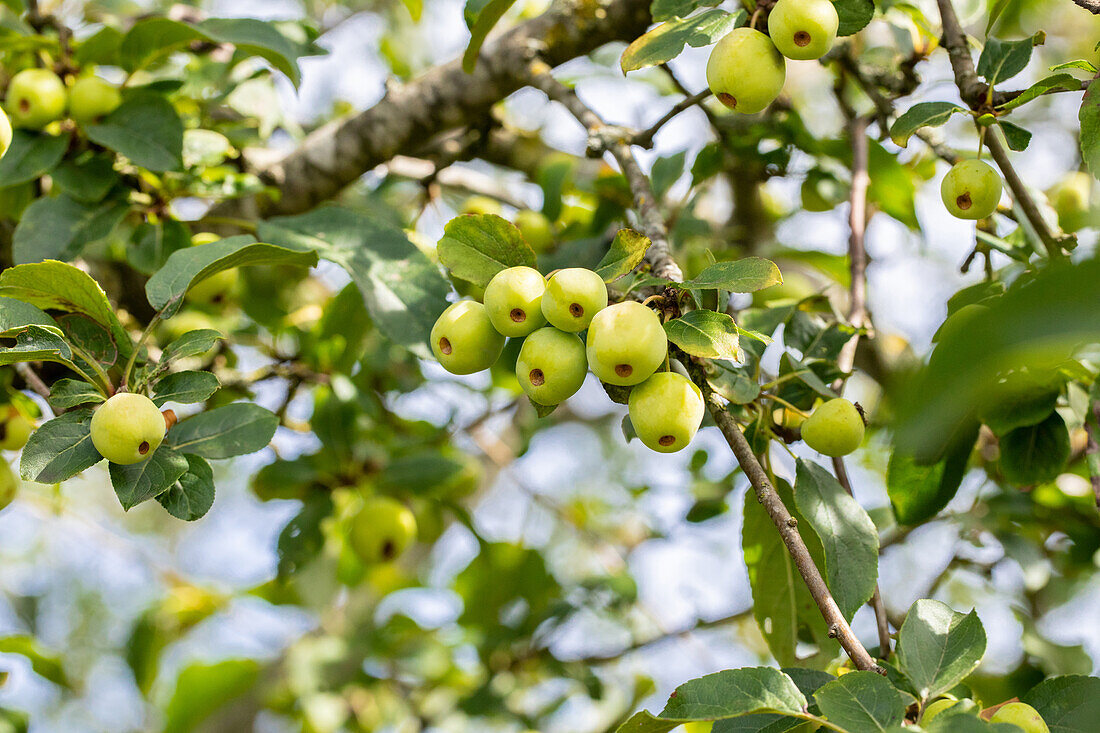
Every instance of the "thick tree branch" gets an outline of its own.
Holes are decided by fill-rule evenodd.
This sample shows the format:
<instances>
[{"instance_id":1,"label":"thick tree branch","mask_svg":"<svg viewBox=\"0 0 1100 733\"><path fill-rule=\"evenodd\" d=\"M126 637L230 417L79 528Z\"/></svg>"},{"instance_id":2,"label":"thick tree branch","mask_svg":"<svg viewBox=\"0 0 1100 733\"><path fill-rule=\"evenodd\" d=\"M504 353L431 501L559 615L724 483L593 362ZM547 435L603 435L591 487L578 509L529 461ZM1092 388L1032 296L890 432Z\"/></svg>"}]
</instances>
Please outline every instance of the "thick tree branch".
<instances>
[{"instance_id":1,"label":"thick tree branch","mask_svg":"<svg viewBox=\"0 0 1100 733\"><path fill-rule=\"evenodd\" d=\"M545 13L502 34L483 49L473 74L463 72L459 59L432 69L407 84L393 84L375 106L353 116L330 123L310 134L296 150L258 172L267 183L281 189L279 200L257 199L230 201L217 207L216 216L283 215L301 213L330 198L367 171L401 153L412 153L437 135L484 120L494 104L522 87L522 72L536 49L552 65L583 55L613 40L631 40L644 32L650 20L647 0L608 0L601 2L559 1Z\"/></svg>"},{"instance_id":2,"label":"thick tree branch","mask_svg":"<svg viewBox=\"0 0 1100 733\"><path fill-rule=\"evenodd\" d=\"M1100 15L1100 0L1071 0L1078 6L1094 14Z\"/></svg>"},{"instance_id":3,"label":"thick tree branch","mask_svg":"<svg viewBox=\"0 0 1100 733\"><path fill-rule=\"evenodd\" d=\"M797 521L791 516L736 422L715 396L699 364L688 364L693 379L700 388L710 412L751 484L758 500L768 513L826 622L831 636L837 639L858 669L883 672L852 631L836 603L797 528ZM574 92L553 78L547 65L537 62L531 65L529 82L565 106L588 130L592 141L612 154L619 163L632 190L644 234L652 241L646 256L654 272L673 280L682 280L680 269L672 259L668 244L668 235L648 178L641 169L625 139L630 139L630 132L609 126L580 100Z\"/></svg>"}]
</instances>

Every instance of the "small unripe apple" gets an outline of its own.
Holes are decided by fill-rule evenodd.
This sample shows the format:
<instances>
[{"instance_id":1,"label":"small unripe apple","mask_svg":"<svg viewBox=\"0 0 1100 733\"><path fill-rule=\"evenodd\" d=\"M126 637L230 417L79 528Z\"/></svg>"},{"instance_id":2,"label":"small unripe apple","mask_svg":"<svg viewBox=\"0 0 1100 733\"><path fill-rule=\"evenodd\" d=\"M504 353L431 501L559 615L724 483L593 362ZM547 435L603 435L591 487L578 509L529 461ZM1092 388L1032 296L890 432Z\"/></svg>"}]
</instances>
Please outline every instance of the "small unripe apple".
<instances>
[{"instance_id":1,"label":"small unripe apple","mask_svg":"<svg viewBox=\"0 0 1100 733\"><path fill-rule=\"evenodd\" d=\"M1017 726L1025 733L1051 733L1047 724L1035 708L1023 702L1010 702L997 709L990 719L990 723L1010 723Z\"/></svg>"},{"instance_id":2,"label":"small unripe apple","mask_svg":"<svg viewBox=\"0 0 1100 733\"><path fill-rule=\"evenodd\" d=\"M705 410L702 394L698 387L687 378L675 372L657 372L631 390L628 401L630 418L636 434L646 446L657 452L668 453L679 451L689 444L700 426Z\"/></svg>"},{"instance_id":3,"label":"small unripe apple","mask_svg":"<svg viewBox=\"0 0 1100 733\"><path fill-rule=\"evenodd\" d=\"M856 450L863 441L865 426L861 415L853 403L843 398L837 398L825 402L817 407L810 416L806 418L801 427L801 436L809 447L828 456L837 457L849 454Z\"/></svg>"},{"instance_id":4,"label":"small unripe apple","mask_svg":"<svg viewBox=\"0 0 1100 733\"><path fill-rule=\"evenodd\" d=\"M535 269L524 266L518 266L505 269L497 273L486 287L483 301L491 321L496 330L505 336L514 337L526 336L544 325L546 321L541 308L541 302L546 286L545 278Z\"/></svg>"},{"instance_id":5,"label":"small unripe apple","mask_svg":"<svg viewBox=\"0 0 1100 733\"><path fill-rule=\"evenodd\" d=\"M6 153L11 143L13 135L13 129L8 115L0 108L0 158Z\"/></svg>"},{"instance_id":6,"label":"small unripe apple","mask_svg":"<svg viewBox=\"0 0 1100 733\"><path fill-rule=\"evenodd\" d=\"M0 448L7 450L18 450L23 448L34 428L34 423L13 405L8 405L0 414Z\"/></svg>"},{"instance_id":7,"label":"small unripe apple","mask_svg":"<svg viewBox=\"0 0 1100 733\"><path fill-rule=\"evenodd\" d=\"M537 211L524 209L517 212L514 222L524 239L536 253L544 252L552 247L554 243L554 234L551 222L545 215Z\"/></svg>"},{"instance_id":8,"label":"small unripe apple","mask_svg":"<svg viewBox=\"0 0 1100 733\"><path fill-rule=\"evenodd\" d=\"M649 378L665 360L668 347L666 334L658 316L646 306L633 301L625 301L600 310L591 321L587 334L587 353L590 370L601 380L609 384L627 386L638 384Z\"/></svg>"},{"instance_id":9,"label":"small unripe apple","mask_svg":"<svg viewBox=\"0 0 1100 733\"><path fill-rule=\"evenodd\" d=\"M186 294L187 300L198 305L218 305L226 301L235 291L239 282L239 273L238 268L231 268L226 270L222 270L202 280L190 288Z\"/></svg>"},{"instance_id":10,"label":"small unripe apple","mask_svg":"<svg viewBox=\"0 0 1100 733\"><path fill-rule=\"evenodd\" d=\"M92 442L97 451L110 462L123 465L139 463L149 458L160 445L165 435L166 425L160 409L146 396L133 393L119 393L109 398L105 403L98 407L93 415L90 428Z\"/></svg>"},{"instance_id":11,"label":"small unripe apple","mask_svg":"<svg viewBox=\"0 0 1100 733\"><path fill-rule=\"evenodd\" d=\"M516 364L516 375L521 387L533 402L545 405L556 405L566 400L579 390L587 373L587 362L585 345L577 335L546 326L534 332L524 340Z\"/></svg>"},{"instance_id":12,"label":"small unripe apple","mask_svg":"<svg viewBox=\"0 0 1100 733\"><path fill-rule=\"evenodd\" d=\"M430 344L434 354L444 368L454 374L464 375L487 369L498 359L504 347L505 337L495 330L484 306L476 301L464 300L450 305L437 320L431 331Z\"/></svg>"},{"instance_id":13,"label":"small unripe apple","mask_svg":"<svg viewBox=\"0 0 1100 733\"><path fill-rule=\"evenodd\" d=\"M777 49L787 58L799 60L819 59L830 50L836 39L839 22L838 14L831 0L778 0L768 15L768 27L770 36Z\"/></svg>"},{"instance_id":14,"label":"small unripe apple","mask_svg":"<svg viewBox=\"0 0 1100 733\"><path fill-rule=\"evenodd\" d=\"M739 113L752 114L762 111L778 97L785 81L785 60L768 36L754 29L744 27L735 29L722 38L715 46L710 55L706 69L706 77L712 93L726 106Z\"/></svg>"},{"instance_id":15,"label":"small unripe apple","mask_svg":"<svg viewBox=\"0 0 1100 733\"><path fill-rule=\"evenodd\" d=\"M19 484L18 480L7 461L0 459L0 510L6 508L13 500L16 496Z\"/></svg>"},{"instance_id":16,"label":"small unripe apple","mask_svg":"<svg viewBox=\"0 0 1100 733\"><path fill-rule=\"evenodd\" d=\"M602 278L594 271L583 268L567 268L554 273L547 282L546 289L541 302L542 312L549 323L560 330L572 332L580 332L588 327L593 317L608 304L607 288Z\"/></svg>"},{"instance_id":17,"label":"small unripe apple","mask_svg":"<svg viewBox=\"0 0 1100 733\"><path fill-rule=\"evenodd\" d=\"M807 417L791 408L781 406L773 410L772 414L773 422L789 430L794 430L800 428Z\"/></svg>"},{"instance_id":18,"label":"small unripe apple","mask_svg":"<svg viewBox=\"0 0 1100 733\"><path fill-rule=\"evenodd\" d=\"M417 526L415 516L411 510L397 500L387 497L367 497L351 521L349 536L350 545L363 564L370 564L394 561L404 553L417 537Z\"/></svg>"},{"instance_id":19,"label":"small unripe apple","mask_svg":"<svg viewBox=\"0 0 1100 733\"><path fill-rule=\"evenodd\" d=\"M96 76L87 76L75 81L69 91L69 113L71 118L79 124L90 124L98 121L118 108L122 100L118 88L106 81Z\"/></svg>"},{"instance_id":20,"label":"small unripe apple","mask_svg":"<svg viewBox=\"0 0 1100 733\"><path fill-rule=\"evenodd\" d=\"M1057 214L1060 227L1067 232L1074 232L1085 226L1090 225L1089 217L1093 179L1090 174L1074 170L1047 191L1047 198Z\"/></svg>"},{"instance_id":21,"label":"small unripe apple","mask_svg":"<svg viewBox=\"0 0 1100 733\"><path fill-rule=\"evenodd\" d=\"M500 202L495 199L485 196L476 195L468 198L464 201L461 211L464 214L484 215L489 214L499 215L503 212Z\"/></svg>"},{"instance_id":22,"label":"small unripe apple","mask_svg":"<svg viewBox=\"0 0 1100 733\"><path fill-rule=\"evenodd\" d=\"M67 94L64 84L58 76L50 70L34 68L21 71L13 76L9 85L6 100L6 108L14 126L22 128L40 129L63 117L67 102Z\"/></svg>"},{"instance_id":23,"label":"small unripe apple","mask_svg":"<svg viewBox=\"0 0 1100 733\"><path fill-rule=\"evenodd\" d=\"M711 733L714 723L709 721L701 721L699 722L688 722L683 725L684 733Z\"/></svg>"},{"instance_id":24,"label":"small unripe apple","mask_svg":"<svg viewBox=\"0 0 1100 733\"><path fill-rule=\"evenodd\" d=\"M1000 176L993 167L981 160L971 159L957 162L945 176L941 184L941 196L944 204L950 213L958 218L972 220L986 218L994 213L1001 198L1002 184Z\"/></svg>"}]
</instances>

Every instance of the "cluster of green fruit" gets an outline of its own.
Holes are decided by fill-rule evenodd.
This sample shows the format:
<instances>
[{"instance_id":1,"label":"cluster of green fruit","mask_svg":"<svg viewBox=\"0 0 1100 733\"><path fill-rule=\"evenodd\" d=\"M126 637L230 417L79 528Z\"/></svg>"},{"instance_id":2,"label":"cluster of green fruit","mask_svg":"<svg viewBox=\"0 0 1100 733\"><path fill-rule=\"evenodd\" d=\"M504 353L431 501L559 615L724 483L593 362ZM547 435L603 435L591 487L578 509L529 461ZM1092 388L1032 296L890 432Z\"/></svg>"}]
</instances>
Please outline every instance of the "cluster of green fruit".
<instances>
[{"instance_id":1,"label":"cluster of green fruit","mask_svg":"<svg viewBox=\"0 0 1100 733\"><path fill-rule=\"evenodd\" d=\"M701 424L705 408L699 387L677 372L657 370L667 363L668 341L659 316L646 306L630 300L609 305L606 286L599 274L581 267L558 270L546 278L532 267L518 266L499 271L485 287L483 302L463 299L447 308L432 328L429 345L442 366L453 374L469 374L489 368L502 354L506 337L524 338L516 364L516 376L523 391L537 404L551 406L563 402L579 390L589 370L606 384L632 388L628 400L631 422L639 439L652 450L666 453L681 450L689 444ZM585 341L578 334L587 330Z\"/></svg>"},{"instance_id":2,"label":"cluster of green fruit","mask_svg":"<svg viewBox=\"0 0 1100 733\"><path fill-rule=\"evenodd\" d=\"M21 70L13 76L8 87L5 102L6 111L11 120L1 114L0 132L4 131L4 150L10 144L11 128L41 129L52 123L63 119L67 111L70 118L79 124L91 124L115 110L121 103L121 94L118 88L97 76L86 76L76 79L69 88L56 73L50 70L41 68Z\"/></svg>"},{"instance_id":3,"label":"cluster of green fruit","mask_svg":"<svg viewBox=\"0 0 1100 733\"><path fill-rule=\"evenodd\" d=\"M753 114L762 111L779 96L786 79L786 59L799 60L819 59L829 52L835 42L839 25L838 14L831 0L778 0L769 13L767 23L768 35L749 26L734 29L716 44L708 60L706 75L711 92L725 105L738 113Z\"/></svg>"}]
</instances>

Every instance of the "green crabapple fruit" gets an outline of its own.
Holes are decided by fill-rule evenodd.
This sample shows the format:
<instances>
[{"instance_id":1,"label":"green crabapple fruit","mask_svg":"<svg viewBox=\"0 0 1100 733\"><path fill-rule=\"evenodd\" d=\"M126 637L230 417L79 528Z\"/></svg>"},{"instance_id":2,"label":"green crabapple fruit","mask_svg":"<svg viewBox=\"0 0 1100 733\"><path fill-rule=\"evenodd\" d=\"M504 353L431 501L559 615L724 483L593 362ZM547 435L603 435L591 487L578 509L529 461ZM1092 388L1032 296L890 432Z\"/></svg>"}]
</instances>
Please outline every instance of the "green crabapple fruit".
<instances>
[{"instance_id":1,"label":"green crabapple fruit","mask_svg":"<svg viewBox=\"0 0 1100 733\"><path fill-rule=\"evenodd\" d=\"M1093 184L1091 174L1074 170L1047 191L1047 197L1058 216L1059 225L1065 232L1073 232L1089 224L1090 201Z\"/></svg>"},{"instance_id":2,"label":"green crabapple fruit","mask_svg":"<svg viewBox=\"0 0 1100 733\"><path fill-rule=\"evenodd\" d=\"M71 118L79 124L87 124L94 123L115 110L121 103L121 94L115 86L98 77L88 76L75 81L69 91L69 113Z\"/></svg>"},{"instance_id":3,"label":"green crabapple fruit","mask_svg":"<svg viewBox=\"0 0 1100 733\"><path fill-rule=\"evenodd\" d=\"M397 500L387 497L369 497L364 500L362 506L351 520L349 539L352 549L363 564L370 564L394 561L403 554L417 537L417 525L414 513Z\"/></svg>"},{"instance_id":4,"label":"green crabapple fruit","mask_svg":"<svg viewBox=\"0 0 1100 733\"><path fill-rule=\"evenodd\" d=\"M548 218L540 212L526 209L518 211L515 216L514 223L526 241L537 254L550 249L554 242L554 235L552 225Z\"/></svg>"},{"instance_id":5,"label":"green crabapple fruit","mask_svg":"<svg viewBox=\"0 0 1100 733\"><path fill-rule=\"evenodd\" d=\"M777 49L787 58L799 60L819 59L830 50L836 39L839 23L838 14L831 0L778 0L768 15L768 26L769 34Z\"/></svg>"},{"instance_id":6,"label":"green crabapple fruit","mask_svg":"<svg viewBox=\"0 0 1100 733\"><path fill-rule=\"evenodd\" d=\"M110 462L123 465L136 464L149 458L161 444L166 430L165 420L159 408L146 396L134 393L119 393L111 397L94 412L90 425L92 443L98 452Z\"/></svg>"},{"instance_id":7,"label":"green crabapple fruit","mask_svg":"<svg viewBox=\"0 0 1100 733\"><path fill-rule=\"evenodd\" d=\"M15 127L40 129L52 122L61 119L64 114L67 102L66 88L60 78L50 70L34 68L21 71L13 76L9 85L6 100L7 110Z\"/></svg>"},{"instance_id":8,"label":"green crabapple fruit","mask_svg":"<svg viewBox=\"0 0 1100 733\"><path fill-rule=\"evenodd\" d=\"M499 215L502 213L502 208L500 203L495 199L485 196L470 196L463 204L461 211L463 214L484 215L490 214Z\"/></svg>"},{"instance_id":9,"label":"green crabapple fruit","mask_svg":"<svg viewBox=\"0 0 1100 733\"><path fill-rule=\"evenodd\" d=\"M785 60L766 35L754 29L743 27L735 29L722 38L713 49L707 63L706 76L711 91L724 105L739 113L750 114L762 111L780 94L785 80Z\"/></svg>"},{"instance_id":10,"label":"green crabapple fruit","mask_svg":"<svg viewBox=\"0 0 1100 733\"><path fill-rule=\"evenodd\" d=\"M546 286L545 278L535 269L524 266L518 266L499 271L486 286L483 302L493 325L500 334L511 337L519 337L526 336L546 324L542 313L541 302Z\"/></svg>"},{"instance_id":11,"label":"green crabapple fruit","mask_svg":"<svg viewBox=\"0 0 1100 733\"><path fill-rule=\"evenodd\" d=\"M921 723L926 724L945 711L949 708L957 704L957 700L949 698L942 698L931 703L926 707L921 718Z\"/></svg>"},{"instance_id":12,"label":"green crabapple fruit","mask_svg":"<svg viewBox=\"0 0 1100 733\"><path fill-rule=\"evenodd\" d=\"M34 423L12 404L0 410L0 448L7 450L19 450L25 445L34 427Z\"/></svg>"},{"instance_id":13,"label":"green crabapple fruit","mask_svg":"<svg viewBox=\"0 0 1100 733\"><path fill-rule=\"evenodd\" d=\"M13 129L8 115L0 108L0 158L6 153L11 143L13 135Z\"/></svg>"},{"instance_id":14,"label":"green crabapple fruit","mask_svg":"<svg viewBox=\"0 0 1100 733\"><path fill-rule=\"evenodd\" d=\"M598 312L591 321L587 334L587 355L590 369L602 381L612 385L629 386L641 383L654 373L666 358L668 346L667 337L658 316L646 306L633 301L626 301L606 307Z\"/></svg>"},{"instance_id":15,"label":"green crabapple fruit","mask_svg":"<svg viewBox=\"0 0 1100 733\"><path fill-rule=\"evenodd\" d=\"M12 501L15 497L18 489L18 481L8 462L0 459L0 510L6 508Z\"/></svg>"},{"instance_id":16,"label":"green crabapple fruit","mask_svg":"<svg viewBox=\"0 0 1100 733\"><path fill-rule=\"evenodd\" d=\"M973 159L957 162L944 177L941 184L941 197L948 211L957 218L973 220L985 218L994 213L1000 200L1002 188L1001 178L993 167L981 160Z\"/></svg>"},{"instance_id":17,"label":"green crabapple fruit","mask_svg":"<svg viewBox=\"0 0 1100 733\"><path fill-rule=\"evenodd\" d=\"M668 453L679 451L688 445L700 426L705 410L702 394L698 387L687 378L675 372L657 372L632 389L628 399L629 415L635 432L644 445L657 452Z\"/></svg>"},{"instance_id":18,"label":"green crabapple fruit","mask_svg":"<svg viewBox=\"0 0 1100 733\"><path fill-rule=\"evenodd\" d=\"M849 454L858 448L864 438L865 426L861 415L853 403L843 398L836 398L819 405L803 423L801 429L802 438L810 448L831 457L837 457Z\"/></svg>"},{"instance_id":19,"label":"green crabapple fruit","mask_svg":"<svg viewBox=\"0 0 1100 733\"><path fill-rule=\"evenodd\" d=\"M707 721L702 721L698 722L688 722L683 725L684 733L711 733L713 726L713 722Z\"/></svg>"},{"instance_id":20,"label":"green crabapple fruit","mask_svg":"<svg viewBox=\"0 0 1100 733\"><path fill-rule=\"evenodd\" d=\"M1015 725L1025 733L1050 733L1049 727L1036 709L1028 704L1020 702L1010 702L997 709L990 719L990 723L1009 723Z\"/></svg>"},{"instance_id":21,"label":"green crabapple fruit","mask_svg":"<svg viewBox=\"0 0 1100 733\"><path fill-rule=\"evenodd\" d=\"M524 340L516 364L516 376L523 390L533 402L545 405L556 405L569 398L579 390L587 373L587 362L585 345L577 335L546 326L534 332Z\"/></svg>"},{"instance_id":22,"label":"green crabapple fruit","mask_svg":"<svg viewBox=\"0 0 1100 733\"><path fill-rule=\"evenodd\" d=\"M602 278L594 271L583 268L566 268L554 273L548 280L541 304L543 315L550 324L563 331L580 332L588 327L593 317L608 304L607 288Z\"/></svg>"},{"instance_id":23,"label":"green crabapple fruit","mask_svg":"<svg viewBox=\"0 0 1100 733\"><path fill-rule=\"evenodd\" d=\"M495 330L484 306L476 301L462 300L450 305L437 320L430 333L430 344L436 358L447 371L459 375L471 374L489 368L498 359L504 347L505 337Z\"/></svg>"}]
</instances>

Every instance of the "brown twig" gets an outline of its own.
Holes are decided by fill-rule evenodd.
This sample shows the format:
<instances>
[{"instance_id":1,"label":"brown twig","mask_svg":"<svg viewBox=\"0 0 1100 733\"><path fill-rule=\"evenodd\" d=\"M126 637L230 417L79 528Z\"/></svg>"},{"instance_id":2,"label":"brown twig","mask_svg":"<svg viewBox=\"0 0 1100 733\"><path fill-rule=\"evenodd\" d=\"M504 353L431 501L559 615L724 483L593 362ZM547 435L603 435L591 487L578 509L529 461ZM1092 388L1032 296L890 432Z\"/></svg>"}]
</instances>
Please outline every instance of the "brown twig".
<instances>
[{"instance_id":1,"label":"brown twig","mask_svg":"<svg viewBox=\"0 0 1100 733\"><path fill-rule=\"evenodd\" d=\"M830 636L837 639L858 669L883 671L852 631L826 584L797 528L797 521L791 516L737 424L712 391L700 364L688 364L692 377L702 391L709 410L753 488L757 499L767 511L828 626ZM536 61L529 69L529 83L565 106L588 130L591 138L616 158L632 190L644 233L652 240L646 256L654 272L674 280L682 280L682 273L671 257L665 223L660 213L650 184L619 129L610 127L580 100L574 92L553 78L547 65Z\"/></svg>"},{"instance_id":2,"label":"brown twig","mask_svg":"<svg viewBox=\"0 0 1100 733\"><path fill-rule=\"evenodd\" d=\"M1095 15L1100 15L1100 0L1071 0L1077 5Z\"/></svg>"},{"instance_id":3,"label":"brown twig","mask_svg":"<svg viewBox=\"0 0 1100 733\"><path fill-rule=\"evenodd\" d=\"M24 380L29 388L45 399L49 400L51 392L50 388L45 383L37 374L29 364L25 362L19 362L15 364L16 370Z\"/></svg>"},{"instance_id":4,"label":"brown twig","mask_svg":"<svg viewBox=\"0 0 1100 733\"><path fill-rule=\"evenodd\" d=\"M655 135L671 120L685 110L699 104L712 95L708 88L684 98L673 107L648 129L634 135L630 143L647 149L652 146Z\"/></svg>"},{"instance_id":5,"label":"brown twig","mask_svg":"<svg viewBox=\"0 0 1100 733\"><path fill-rule=\"evenodd\" d=\"M1086 456L1090 458L1100 452L1100 444L1097 440L1097 426L1100 426L1100 401L1092 403L1092 411L1091 420L1086 420L1085 426L1088 438L1085 452ZM1096 504L1100 508L1100 470L1092 469L1092 460L1090 460L1090 480L1094 493Z\"/></svg>"}]
</instances>

